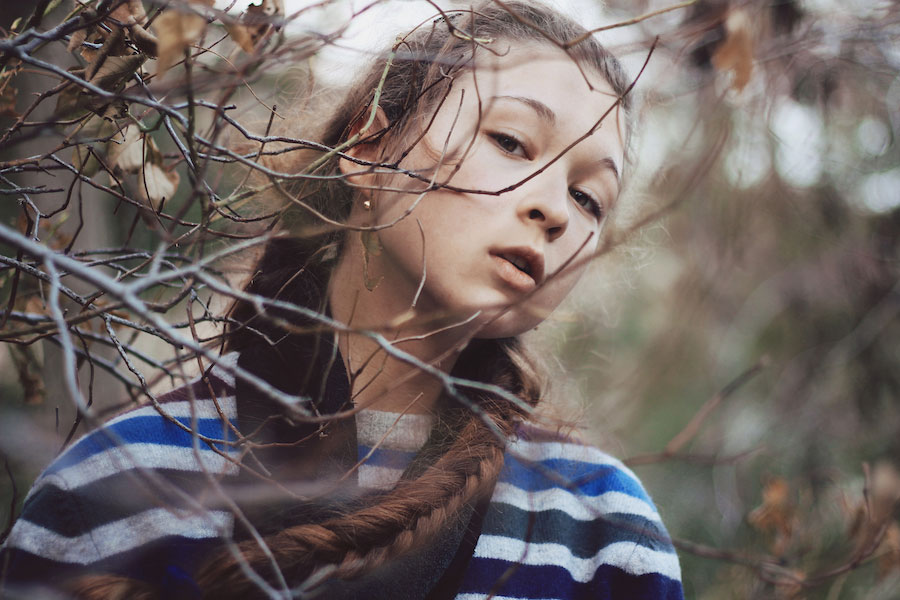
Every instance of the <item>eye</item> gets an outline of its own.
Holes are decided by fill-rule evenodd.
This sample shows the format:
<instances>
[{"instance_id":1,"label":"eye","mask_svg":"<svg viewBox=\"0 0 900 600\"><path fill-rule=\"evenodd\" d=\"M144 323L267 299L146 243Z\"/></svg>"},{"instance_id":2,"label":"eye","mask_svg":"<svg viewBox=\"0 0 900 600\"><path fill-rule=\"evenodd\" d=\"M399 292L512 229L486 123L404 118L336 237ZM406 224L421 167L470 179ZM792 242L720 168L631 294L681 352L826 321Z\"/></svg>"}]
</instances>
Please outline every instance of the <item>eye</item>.
<instances>
[{"instance_id":1,"label":"eye","mask_svg":"<svg viewBox=\"0 0 900 600\"><path fill-rule=\"evenodd\" d=\"M569 188L569 194L577 204L592 214L599 220L604 216L604 209L602 203L592 195L582 190L575 188Z\"/></svg>"},{"instance_id":2,"label":"eye","mask_svg":"<svg viewBox=\"0 0 900 600\"><path fill-rule=\"evenodd\" d=\"M505 152L512 155L528 158L528 156L524 146L517 138L511 135L503 133L488 133L489 137Z\"/></svg>"}]
</instances>

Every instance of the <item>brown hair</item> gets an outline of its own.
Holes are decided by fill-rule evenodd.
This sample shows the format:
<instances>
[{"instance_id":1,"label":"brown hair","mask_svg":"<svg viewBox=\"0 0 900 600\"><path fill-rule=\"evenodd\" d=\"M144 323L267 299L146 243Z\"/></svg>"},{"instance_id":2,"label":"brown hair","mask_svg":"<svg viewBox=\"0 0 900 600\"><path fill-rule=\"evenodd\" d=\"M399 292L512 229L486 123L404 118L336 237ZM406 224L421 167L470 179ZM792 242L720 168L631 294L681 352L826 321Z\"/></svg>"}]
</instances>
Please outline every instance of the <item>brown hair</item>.
<instances>
[{"instance_id":1,"label":"brown hair","mask_svg":"<svg viewBox=\"0 0 900 600\"><path fill-rule=\"evenodd\" d=\"M463 508L490 493L503 465L505 439L514 434L516 423L529 417L527 407L535 407L542 395L539 378L516 338L471 341L459 356L452 375L499 386L519 401L482 391L469 394L469 400L480 408L482 415L450 402L443 418L453 430L435 458L417 477L402 479L394 489L381 495L373 502L319 522L292 526L266 537L265 542L289 584L297 585L318 566L335 565L332 576L349 578L373 570L386 561L434 538ZM399 139L415 130L415 119L425 116L449 90L454 76L474 67L475 53L491 51L488 40L550 44L564 49L580 67L600 74L610 84L626 114L629 108L628 83L616 59L590 35L568 49L565 44L586 34L582 27L548 7L517 2L482 4L471 10L453 10L405 37L397 46L389 70L387 56L378 59L354 87L325 127L320 140L332 149L345 141L353 124L369 110L383 74L387 71L377 102L389 123L373 136L389 135ZM276 238L269 242L245 291L325 311L324 301L331 265L323 257L341 247L343 231L332 230L313 238L298 236ZM338 176L337 155L317 167L316 175L332 176L296 184L287 191L333 221L344 221L349 214L355 191ZM226 552L202 565L195 580L208 598L252 595L254 588L235 556ZM237 302L230 313L236 325L227 332L227 349L244 350L284 335L283 329L249 302ZM268 555L256 542L240 542L241 561L269 581L275 581ZM312 222L295 206L287 212L289 218ZM303 287L296 283L298 270L308 271ZM293 166L296 172L308 171L310 163ZM100 597L96 587L89 593L78 592L85 597ZM109 584L122 584L115 577Z\"/></svg>"}]
</instances>

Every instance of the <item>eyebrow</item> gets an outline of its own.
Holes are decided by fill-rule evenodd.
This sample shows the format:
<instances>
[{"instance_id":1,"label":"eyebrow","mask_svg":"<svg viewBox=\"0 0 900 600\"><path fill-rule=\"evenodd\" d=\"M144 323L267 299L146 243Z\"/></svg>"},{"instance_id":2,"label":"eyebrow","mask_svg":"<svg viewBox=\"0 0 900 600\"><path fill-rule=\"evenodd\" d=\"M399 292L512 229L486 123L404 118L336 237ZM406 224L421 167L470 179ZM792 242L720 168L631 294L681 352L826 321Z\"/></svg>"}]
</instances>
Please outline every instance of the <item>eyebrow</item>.
<instances>
[{"instance_id":1,"label":"eyebrow","mask_svg":"<svg viewBox=\"0 0 900 600\"><path fill-rule=\"evenodd\" d=\"M547 121L550 125L554 125L556 121L556 113L548 106L542 102L526 96L502 95L493 97L494 101L503 99L516 101L524 104L533 109L543 120ZM615 161L610 157L606 157L597 161L598 164L612 171L618 184L621 185L622 181L621 174Z\"/></svg>"},{"instance_id":2,"label":"eyebrow","mask_svg":"<svg viewBox=\"0 0 900 600\"><path fill-rule=\"evenodd\" d=\"M552 109L542 102L530 97L507 95L495 96L494 99L497 100L504 99L516 101L524 104L531 108L544 120L553 125L556 121L556 114Z\"/></svg>"},{"instance_id":3,"label":"eyebrow","mask_svg":"<svg viewBox=\"0 0 900 600\"><path fill-rule=\"evenodd\" d=\"M622 179L618 167L615 162L611 157L606 157L596 162L612 171L616 179L617 183L621 184Z\"/></svg>"}]
</instances>

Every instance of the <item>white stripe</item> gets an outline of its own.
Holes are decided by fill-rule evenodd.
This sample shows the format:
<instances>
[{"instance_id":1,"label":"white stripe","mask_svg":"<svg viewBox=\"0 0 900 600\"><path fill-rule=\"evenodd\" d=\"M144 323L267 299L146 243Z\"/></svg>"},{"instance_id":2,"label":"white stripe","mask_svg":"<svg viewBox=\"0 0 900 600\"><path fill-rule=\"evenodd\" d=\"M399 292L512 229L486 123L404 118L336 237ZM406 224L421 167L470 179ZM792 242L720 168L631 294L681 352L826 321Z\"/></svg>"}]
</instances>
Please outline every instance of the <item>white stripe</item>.
<instances>
[{"instance_id":1,"label":"white stripe","mask_svg":"<svg viewBox=\"0 0 900 600\"><path fill-rule=\"evenodd\" d=\"M237 368L239 352L234 351L219 357L210 373L221 380L230 389L235 390L235 376L233 370Z\"/></svg>"},{"instance_id":2,"label":"white stripe","mask_svg":"<svg viewBox=\"0 0 900 600\"><path fill-rule=\"evenodd\" d=\"M367 464L362 464L358 470L358 482L360 487L372 489L380 489L384 490L393 488L399 480L403 473L404 469L379 466L371 466Z\"/></svg>"},{"instance_id":3,"label":"white stripe","mask_svg":"<svg viewBox=\"0 0 900 600\"><path fill-rule=\"evenodd\" d=\"M576 443L554 442L531 442L519 439L508 445L507 451L514 457L530 461L541 461L557 459L561 459L586 463L594 465L608 465L616 468L639 482L637 476L619 460L609 455L598 448L591 446Z\"/></svg>"},{"instance_id":4,"label":"white stripe","mask_svg":"<svg viewBox=\"0 0 900 600\"><path fill-rule=\"evenodd\" d=\"M201 472L205 470L212 474L223 474L232 475L238 473L239 467L224 457L207 449L201 443L200 462L192 448L171 446L149 443L134 443L105 450L68 467L42 475L29 493L29 497L46 485L58 481L64 489L72 490L114 474L138 468L148 469L169 468L182 471Z\"/></svg>"},{"instance_id":5,"label":"white stripe","mask_svg":"<svg viewBox=\"0 0 900 600\"><path fill-rule=\"evenodd\" d=\"M656 522L662 522L658 512L645 501L620 492L607 492L595 497L576 495L562 488L554 488L532 492L527 491L505 482L497 482L491 502L505 503L530 512L556 509L564 512L574 519L582 521L594 520L599 516L614 513L637 515Z\"/></svg>"},{"instance_id":6,"label":"white stripe","mask_svg":"<svg viewBox=\"0 0 900 600\"><path fill-rule=\"evenodd\" d=\"M680 580L680 569L677 557L674 553L660 552L632 542L617 542L604 547L594 556L587 558L575 557L567 546L555 543L530 543L512 538L490 535L481 535L478 541L473 556L480 558L487 558L534 566L547 565L555 565L565 568L576 582L586 583L592 580L599 566L606 565L617 567L632 575L642 575L650 573L661 574L671 579Z\"/></svg>"},{"instance_id":7,"label":"white stripe","mask_svg":"<svg viewBox=\"0 0 900 600\"><path fill-rule=\"evenodd\" d=\"M8 547L21 549L54 561L86 565L141 546L168 535L175 535L186 538L201 539L218 537L230 531L233 524L233 515L223 511L208 511L202 514L181 513L162 508L154 508L127 518L100 526L79 536L66 537L40 526L24 520L17 522L7 542Z\"/></svg>"},{"instance_id":8,"label":"white stripe","mask_svg":"<svg viewBox=\"0 0 900 600\"><path fill-rule=\"evenodd\" d=\"M371 448L377 444L384 448L407 451L418 451L426 442L430 434L434 421L434 416L427 414L406 414L368 409L360 411L356 416L358 443Z\"/></svg>"},{"instance_id":9,"label":"white stripe","mask_svg":"<svg viewBox=\"0 0 900 600\"><path fill-rule=\"evenodd\" d=\"M234 419L236 415L236 402L234 396L222 396L215 401L210 399L191 401L187 400L183 401L167 402L160 404L160 410L151 405L145 406L125 413L105 423L105 427L134 418L151 416L156 417L161 417L161 413L172 418L187 419L193 418L191 405L193 405L193 414L199 419L221 419L216 406L216 401L227 419Z\"/></svg>"}]
</instances>

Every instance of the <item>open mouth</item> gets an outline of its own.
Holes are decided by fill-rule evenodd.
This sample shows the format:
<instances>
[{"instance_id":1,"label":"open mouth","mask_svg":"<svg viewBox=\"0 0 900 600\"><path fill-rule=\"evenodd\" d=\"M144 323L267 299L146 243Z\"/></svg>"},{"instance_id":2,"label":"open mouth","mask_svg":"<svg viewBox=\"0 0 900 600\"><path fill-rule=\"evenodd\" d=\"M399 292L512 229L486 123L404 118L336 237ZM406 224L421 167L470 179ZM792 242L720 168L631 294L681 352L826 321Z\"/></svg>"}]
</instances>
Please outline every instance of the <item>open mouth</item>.
<instances>
[{"instance_id":1,"label":"open mouth","mask_svg":"<svg viewBox=\"0 0 900 600\"><path fill-rule=\"evenodd\" d=\"M533 269L529 260L522 256L513 254L501 253L499 256L511 263L519 270L528 275L533 277Z\"/></svg>"}]
</instances>

